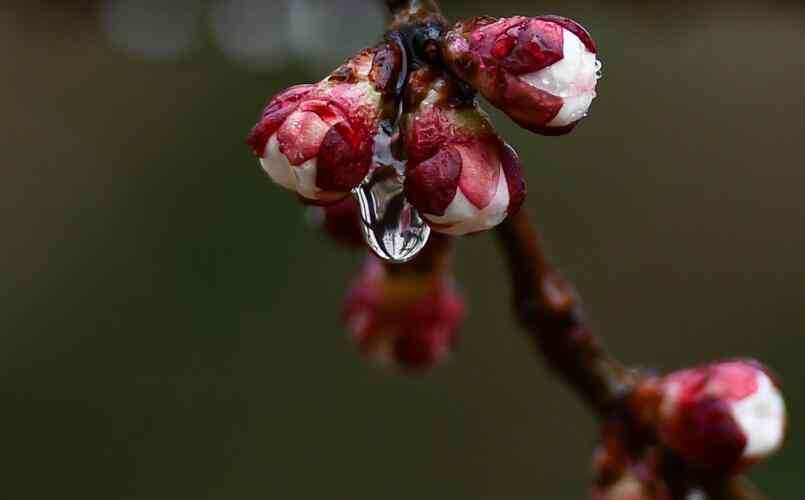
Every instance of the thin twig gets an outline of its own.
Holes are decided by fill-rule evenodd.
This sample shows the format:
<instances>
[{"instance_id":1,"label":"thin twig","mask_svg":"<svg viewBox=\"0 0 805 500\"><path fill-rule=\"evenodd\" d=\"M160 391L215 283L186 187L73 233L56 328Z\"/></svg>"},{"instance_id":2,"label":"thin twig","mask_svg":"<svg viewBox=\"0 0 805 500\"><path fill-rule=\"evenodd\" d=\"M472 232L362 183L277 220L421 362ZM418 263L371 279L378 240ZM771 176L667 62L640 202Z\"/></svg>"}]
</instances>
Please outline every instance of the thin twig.
<instances>
[{"instance_id":1,"label":"thin twig","mask_svg":"<svg viewBox=\"0 0 805 500\"><path fill-rule=\"evenodd\" d=\"M581 307L572 285L548 263L538 236L525 211L520 211L498 227L498 235L509 264L514 292L515 309L523 326L531 333L532 339L554 369L576 390L583 400L603 415L608 413L613 403L621 399L632 387L634 379L626 369L604 350L600 341L585 323Z\"/></svg>"}]
</instances>

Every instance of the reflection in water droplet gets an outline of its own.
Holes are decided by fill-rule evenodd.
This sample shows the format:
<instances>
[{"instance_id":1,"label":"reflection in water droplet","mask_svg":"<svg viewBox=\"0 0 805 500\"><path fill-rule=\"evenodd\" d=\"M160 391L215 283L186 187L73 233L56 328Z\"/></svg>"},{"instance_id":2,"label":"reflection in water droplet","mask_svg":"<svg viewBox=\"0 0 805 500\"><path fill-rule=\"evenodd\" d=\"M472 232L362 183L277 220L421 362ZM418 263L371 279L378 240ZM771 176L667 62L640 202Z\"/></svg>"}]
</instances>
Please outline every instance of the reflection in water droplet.
<instances>
[{"instance_id":1,"label":"reflection in water droplet","mask_svg":"<svg viewBox=\"0 0 805 500\"><path fill-rule=\"evenodd\" d=\"M598 60L596 60L595 67L595 75L597 80L601 79L603 76L603 65L602 61Z\"/></svg>"},{"instance_id":2,"label":"reflection in water droplet","mask_svg":"<svg viewBox=\"0 0 805 500\"><path fill-rule=\"evenodd\" d=\"M395 168L382 165L370 173L361 185L352 191L360 207L362 226L368 245L380 258L390 262L401 263L411 260L427 245L431 230L416 210L405 198L403 190L403 180Z\"/></svg>"}]
</instances>

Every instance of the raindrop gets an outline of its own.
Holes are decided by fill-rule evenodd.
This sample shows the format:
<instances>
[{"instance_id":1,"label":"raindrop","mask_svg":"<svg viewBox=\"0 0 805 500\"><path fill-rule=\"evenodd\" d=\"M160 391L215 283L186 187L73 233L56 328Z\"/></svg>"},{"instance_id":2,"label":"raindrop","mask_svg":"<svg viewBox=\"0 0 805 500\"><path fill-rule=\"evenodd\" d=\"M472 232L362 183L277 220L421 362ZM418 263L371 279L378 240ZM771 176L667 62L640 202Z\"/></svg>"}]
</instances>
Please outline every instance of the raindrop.
<instances>
[{"instance_id":1,"label":"raindrop","mask_svg":"<svg viewBox=\"0 0 805 500\"><path fill-rule=\"evenodd\" d=\"M380 166L370 173L361 185L353 190L353 194L360 208L363 230L369 247L382 259L390 262L401 263L411 260L427 245L431 230L415 208L406 200L403 187L403 178L394 166Z\"/></svg>"},{"instance_id":2,"label":"raindrop","mask_svg":"<svg viewBox=\"0 0 805 500\"><path fill-rule=\"evenodd\" d=\"M595 67L595 76L597 80L600 80L603 76L603 65L602 61L598 60L596 60Z\"/></svg>"}]
</instances>

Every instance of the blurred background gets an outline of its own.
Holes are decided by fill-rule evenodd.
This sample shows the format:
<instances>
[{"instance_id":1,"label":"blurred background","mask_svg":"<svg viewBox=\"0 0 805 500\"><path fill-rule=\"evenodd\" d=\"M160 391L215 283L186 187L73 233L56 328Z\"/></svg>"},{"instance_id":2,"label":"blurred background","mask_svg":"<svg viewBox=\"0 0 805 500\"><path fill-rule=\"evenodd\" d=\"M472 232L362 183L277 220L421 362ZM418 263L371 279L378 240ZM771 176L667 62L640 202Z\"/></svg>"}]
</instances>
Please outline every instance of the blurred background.
<instances>
[{"instance_id":1,"label":"blurred background","mask_svg":"<svg viewBox=\"0 0 805 500\"><path fill-rule=\"evenodd\" d=\"M492 235L463 239L459 246L455 271L471 308L457 354L431 377L413 380L377 370L355 354L338 319L341 296L362 258L332 244L306 223L305 212L289 193L269 183L243 141L270 95L294 83L316 81L353 52L380 39L385 13L379 0L97 0L33 1L0 5L2 136L0 198L4 256L0 261L0 497L16 500L74 497L89 500L234 499L581 499L587 492L596 428L583 406L538 362L510 314L507 275ZM590 320L616 353L631 364L667 370L726 356L753 355L774 367L784 382L792 423L786 449L752 474L772 498L799 498L805 488L802 421L805 335L805 213L803 147L805 140L805 9L797 2L731 2L444 0L449 17L554 13L575 17L589 28L599 45L605 73L591 116L570 138L543 138L521 131L496 114L498 126L527 162L530 194L526 209L538 220L551 253L584 295Z\"/></svg>"}]
</instances>

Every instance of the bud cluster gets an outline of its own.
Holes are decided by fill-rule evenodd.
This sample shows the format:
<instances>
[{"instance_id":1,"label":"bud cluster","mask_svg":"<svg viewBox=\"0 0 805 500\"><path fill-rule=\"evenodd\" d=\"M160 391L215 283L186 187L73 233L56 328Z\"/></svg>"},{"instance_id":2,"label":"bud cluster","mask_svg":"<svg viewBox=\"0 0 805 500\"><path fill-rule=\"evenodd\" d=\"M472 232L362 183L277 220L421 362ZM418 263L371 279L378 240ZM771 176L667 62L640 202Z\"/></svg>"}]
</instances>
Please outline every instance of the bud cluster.
<instances>
[{"instance_id":1,"label":"bud cluster","mask_svg":"<svg viewBox=\"0 0 805 500\"><path fill-rule=\"evenodd\" d=\"M574 21L554 16L535 17L479 18L457 24L451 29L429 23L389 36L388 41L355 56L319 83L292 87L274 96L247 140L267 174L278 184L297 193L308 204L330 205L341 201L390 156L384 152L390 137L396 164L405 165L399 170L407 199L435 231L453 235L471 234L494 228L521 206L526 192L521 163L515 151L499 137L476 101L477 91L527 129L550 136L569 132L587 111L595 95L598 65L595 46L588 33Z\"/></svg>"}]
</instances>

